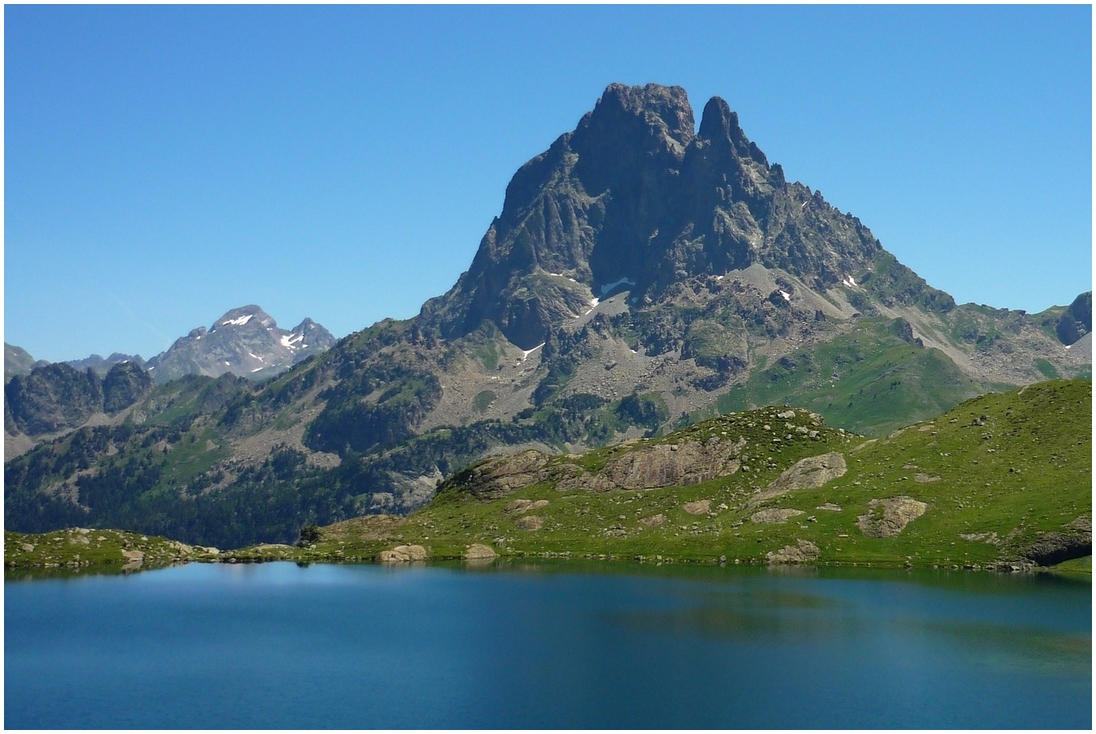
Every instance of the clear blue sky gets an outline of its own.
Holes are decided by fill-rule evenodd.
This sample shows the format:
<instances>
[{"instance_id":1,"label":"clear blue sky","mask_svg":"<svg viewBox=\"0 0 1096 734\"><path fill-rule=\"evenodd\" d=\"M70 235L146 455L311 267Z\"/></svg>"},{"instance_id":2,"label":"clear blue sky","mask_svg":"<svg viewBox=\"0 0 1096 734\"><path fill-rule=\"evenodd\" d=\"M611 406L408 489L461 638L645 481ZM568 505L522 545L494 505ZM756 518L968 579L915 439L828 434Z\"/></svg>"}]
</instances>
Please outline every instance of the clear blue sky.
<instances>
[{"instance_id":1,"label":"clear blue sky","mask_svg":"<svg viewBox=\"0 0 1096 734\"><path fill-rule=\"evenodd\" d=\"M821 191L830 203L859 217L897 258L960 301L1039 311L1092 288L1091 7L489 6L10 6L5 6L5 339L50 362L118 351L152 357L177 337L237 306L257 302L287 329L309 315L340 337L385 317L410 318L425 299L445 292L469 264L515 170L576 124L610 82L675 84L687 89L697 117L709 96L720 95L738 112L743 129L789 177Z\"/></svg>"}]
</instances>

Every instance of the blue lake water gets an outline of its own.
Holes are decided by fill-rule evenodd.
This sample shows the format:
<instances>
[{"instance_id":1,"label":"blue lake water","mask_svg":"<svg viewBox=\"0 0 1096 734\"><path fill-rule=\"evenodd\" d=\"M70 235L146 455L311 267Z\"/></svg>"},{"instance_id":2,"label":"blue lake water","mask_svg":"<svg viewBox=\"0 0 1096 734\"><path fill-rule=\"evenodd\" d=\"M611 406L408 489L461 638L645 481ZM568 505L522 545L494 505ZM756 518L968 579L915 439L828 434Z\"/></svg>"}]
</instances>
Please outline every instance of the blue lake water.
<instances>
[{"instance_id":1,"label":"blue lake water","mask_svg":"<svg viewBox=\"0 0 1096 734\"><path fill-rule=\"evenodd\" d=\"M129 575L5 582L5 728L1092 728L1091 582L1061 578L937 572L882 572L822 569L776 573L754 568L653 567L619 564L514 564L467 570L457 565L414 568L281 564L195 565Z\"/></svg>"}]
</instances>

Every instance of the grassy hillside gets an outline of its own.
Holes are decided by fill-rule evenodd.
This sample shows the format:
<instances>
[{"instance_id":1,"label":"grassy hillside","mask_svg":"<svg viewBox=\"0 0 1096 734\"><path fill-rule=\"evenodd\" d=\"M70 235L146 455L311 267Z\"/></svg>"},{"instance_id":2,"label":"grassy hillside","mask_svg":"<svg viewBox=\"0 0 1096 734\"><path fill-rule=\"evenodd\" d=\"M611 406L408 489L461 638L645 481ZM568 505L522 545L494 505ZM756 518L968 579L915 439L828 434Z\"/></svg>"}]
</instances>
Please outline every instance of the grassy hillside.
<instances>
[{"instance_id":1,"label":"grassy hillside","mask_svg":"<svg viewBox=\"0 0 1096 734\"><path fill-rule=\"evenodd\" d=\"M980 392L978 383L963 374L949 358L938 350L925 348L912 341L912 334L902 332L903 321L877 318L862 320L855 329L828 342L802 349L763 370L755 371L744 385L734 388L720 398L715 407L716 412L739 411L779 401L801 406L824 414L830 424L870 436L884 435L915 420L931 417Z\"/></svg>"}]
</instances>

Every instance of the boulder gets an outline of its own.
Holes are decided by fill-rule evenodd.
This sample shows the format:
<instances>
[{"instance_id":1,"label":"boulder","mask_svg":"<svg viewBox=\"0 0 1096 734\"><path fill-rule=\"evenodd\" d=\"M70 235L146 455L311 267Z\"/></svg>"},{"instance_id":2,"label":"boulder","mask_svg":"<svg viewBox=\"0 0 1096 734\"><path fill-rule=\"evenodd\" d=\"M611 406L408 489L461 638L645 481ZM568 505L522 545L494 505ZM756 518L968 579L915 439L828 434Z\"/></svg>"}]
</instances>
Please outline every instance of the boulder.
<instances>
[{"instance_id":1,"label":"boulder","mask_svg":"<svg viewBox=\"0 0 1096 734\"><path fill-rule=\"evenodd\" d=\"M805 458L797 462L783 472L769 486L759 499L777 496L794 490L819 488L831 481L844 475L848 468L841 453L831 452L817 456Z\"/></svg>"},{"instance_id":2,"label":"boulder","mask_svg":"<svg viewBox=\"0 0 1096 734\"><path fill-rule=\"evenodd\" d=\"M389 550L381 551L377 558L380 563L400 563L418 561L425 561L427 557L427 553L424 547L420 545L401 545Z\"/></svg>"},{"instance_id":3,"label":"boulder","mask_svg":"<svg viewBox=\"0 0 1096 734\"><path fill-rule=\"evenodd\" d=\"M498 557L498 554L489 546L482 544L471 544L465 551L463 555L463 559L477 561L490 560Z\"/></svg>"},{"instance_id":4,"label":"boulder","mask_svg":"<svg viewBox=\"0 0 1096 734\"><path fill-rule=\"evenodd\" d=\"M796 545L785 546L777 551L766 553L766 559L770 564L790 564L812 562L820 556L820 549L813 543L799 538Z\"/></svg>"},{"instance_id":5,"label":"boulder","mask_svg":"<svg viewBox=\"0 0 1096 734\"><path fill-rule=\"evenodd\" d=\"M685 503L683 507L686 513L694 515L698 515L707 514L710 510L711 501L706 499Z\"/></svg>"},{"instance_id":6,"label":"boulder","mask_svg":"<svg viewBox=\"0 0 1096 734\"><path fill-rule=\"evenodd\" d=\"M907 496L898 496L884 499L874 499L869 502L868 513L858 516L857 524L863 534L870 537L886 538L898 535L908 523L922 515L927 509L927 504Z\"/></svg>"}]
</instances>

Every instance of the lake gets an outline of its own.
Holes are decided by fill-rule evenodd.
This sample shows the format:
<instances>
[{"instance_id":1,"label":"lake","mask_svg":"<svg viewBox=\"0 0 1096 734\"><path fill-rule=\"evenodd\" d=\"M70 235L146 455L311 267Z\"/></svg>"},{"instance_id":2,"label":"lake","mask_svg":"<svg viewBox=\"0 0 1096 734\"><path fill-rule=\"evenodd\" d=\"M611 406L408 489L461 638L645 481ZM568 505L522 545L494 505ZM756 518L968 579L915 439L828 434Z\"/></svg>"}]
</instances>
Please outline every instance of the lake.
<instances>
[{"instance_id":1,"label":"lake","mask_svg":"<svg viewBox=\"0 0 1096 734\"><path fill-rule=\"evenodd\" d=\"M397 568L368 565L192 565L120 576L5 582L5 728L1092 728L1091 583L1088 579L976 573L678 566L543 561L468 568L456 564Z\"/></svg>"}]
</instances>

